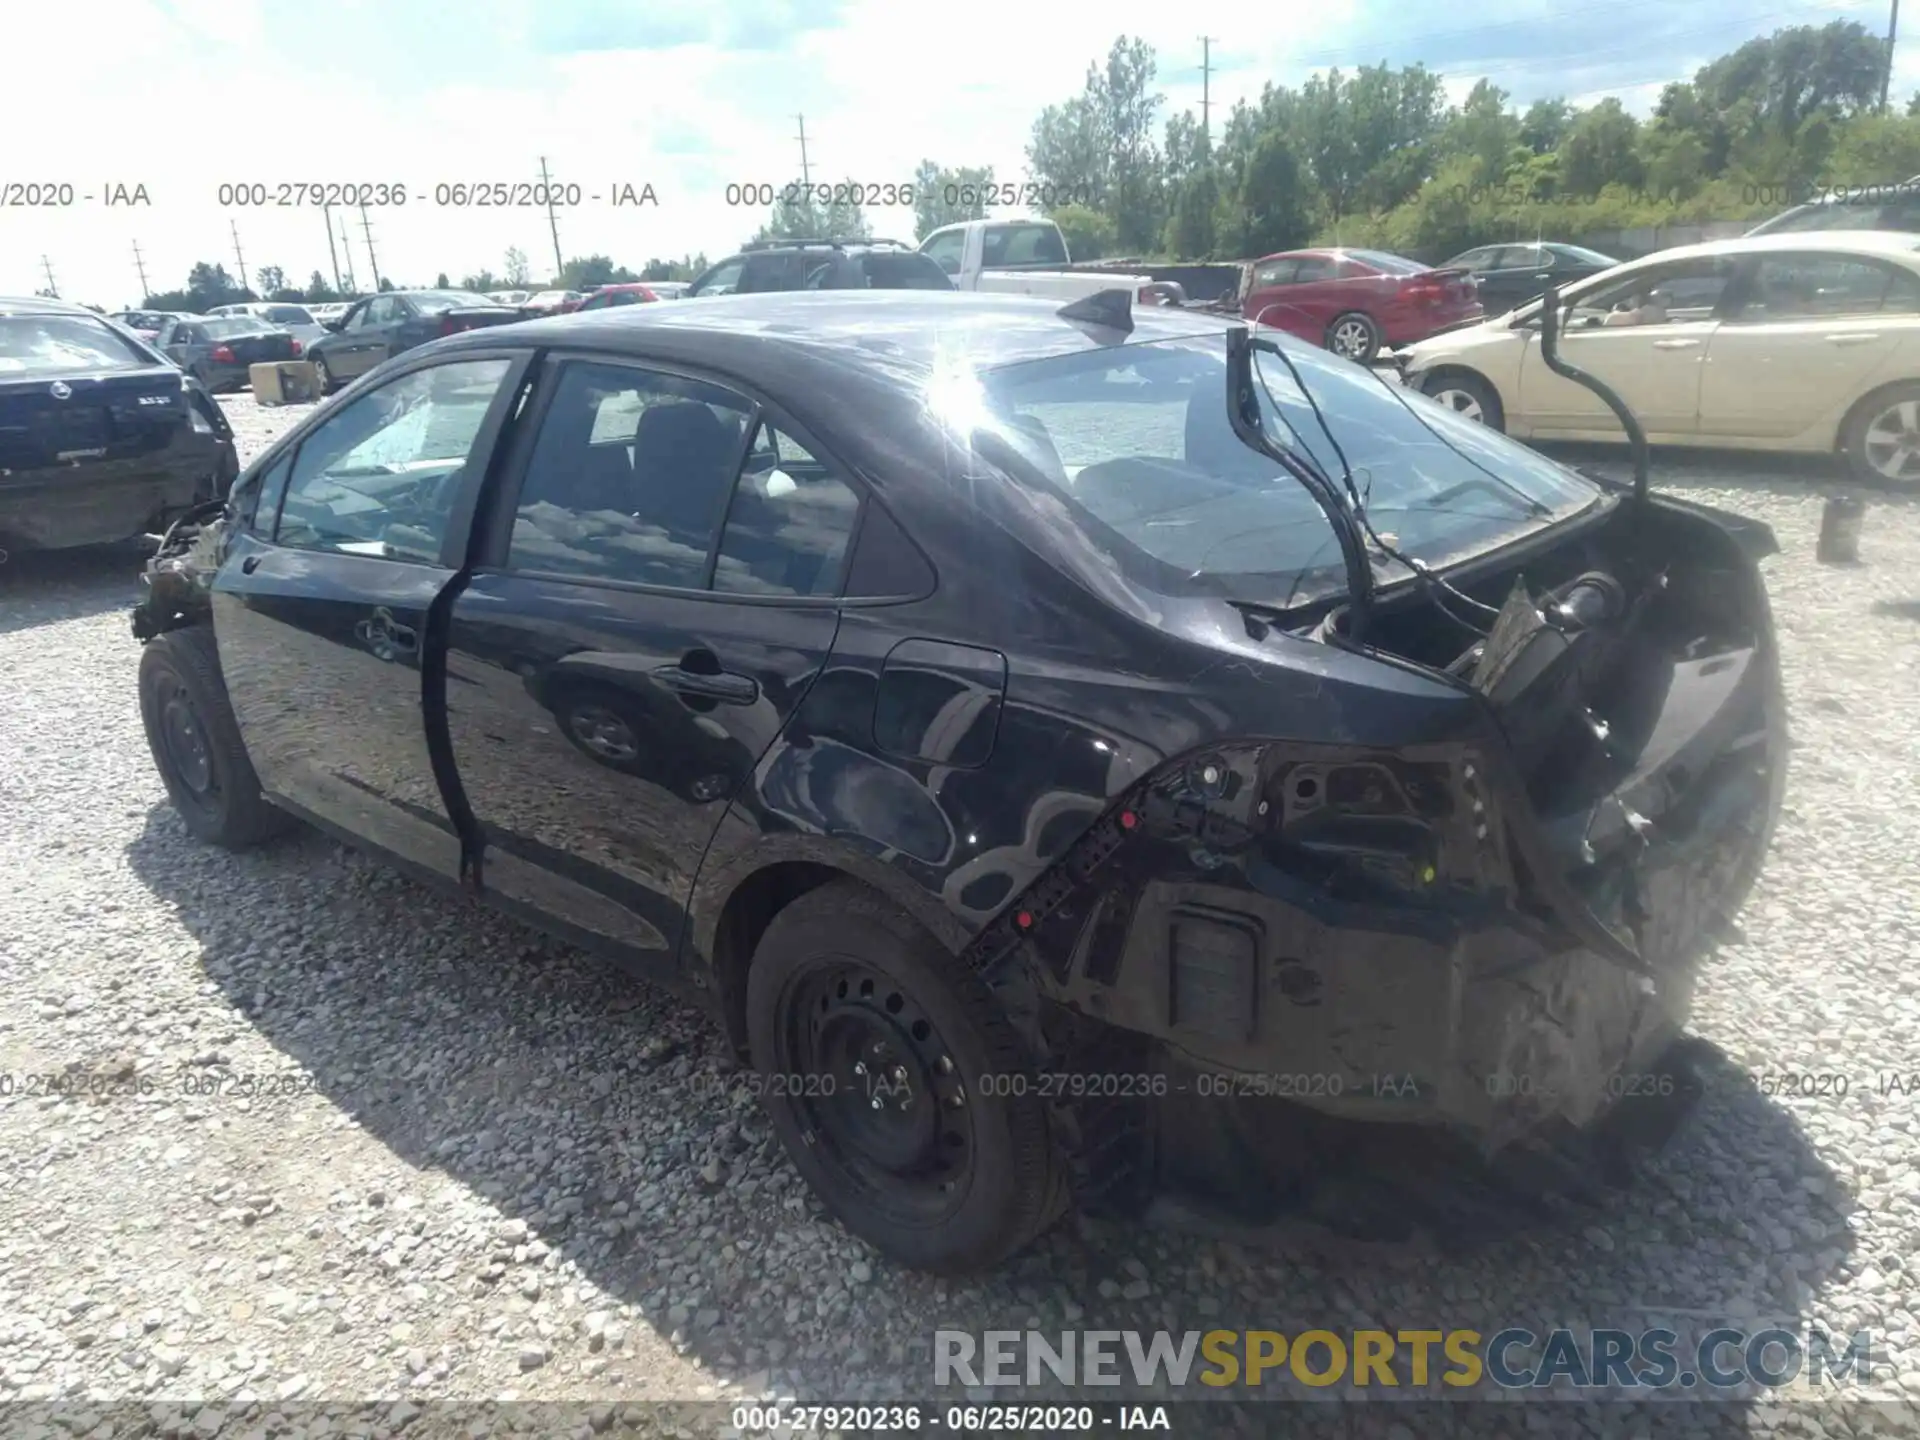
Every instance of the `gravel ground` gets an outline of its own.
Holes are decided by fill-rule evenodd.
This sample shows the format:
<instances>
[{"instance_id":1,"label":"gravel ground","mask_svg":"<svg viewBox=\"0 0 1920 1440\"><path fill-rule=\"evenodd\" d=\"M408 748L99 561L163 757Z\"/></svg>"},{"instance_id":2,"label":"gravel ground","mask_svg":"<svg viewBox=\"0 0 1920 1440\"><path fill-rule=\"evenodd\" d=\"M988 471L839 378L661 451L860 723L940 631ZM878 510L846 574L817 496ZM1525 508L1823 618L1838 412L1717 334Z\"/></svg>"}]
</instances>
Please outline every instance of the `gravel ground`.
<instances>
[{"instance_id":1,"label":"gravel ground","mask_svg":"<svg viewBox=\"0 0 1920 1440\"><path fill-rule=\"evenodd\" d=\"M819 1399L928 1394L932 1329L1194 1327L1669 1325L1681 1333L1775 1321L1887 1332L1873 1393L1920 1399L1920 1098L1888 1091L1887 1076L1920 1077L1920 726L1920 506L1876 503L1857 569L1813 564L1824 470L1667 456L1656 471L1664 489L1759 516L1777 528L1785 553L1768 563L1797 738L1786 817L1738 940L1706 967L1695 1028L1717 1051L1703 1104L1635 1188L1598 1215L1523 1229L1502 1244L1361 1246L1307 1234L1267 1248L1084 1221L1064 1226L995 1278L957 1284L895 1270L820 1215L744 1094L729 1091L718 1034L698 1015L580 954L415 885L313 834L237 857L191 842L164 801L137 718L127 621L138 557L125 551L14 562L0 578L0 803L1 1071L10 1077L0 1119L0 1397L295 1402L504 1398L641 1400L794 1393ZM305 412L260 409L246 395L223 402L249 455ZM1747 1072L1845 1075L1846 1096L1772 1096ZM88 1097L28 1095L35 1076L90 1076ZM1660 1434L1707 1425L1706 1406L1662 1410ZM1646 1433L1645 1410L1618 1406L1606 1433ZM1795 1412L1851 1434L1833 1407Z\"/></svg>"}]
</instances>

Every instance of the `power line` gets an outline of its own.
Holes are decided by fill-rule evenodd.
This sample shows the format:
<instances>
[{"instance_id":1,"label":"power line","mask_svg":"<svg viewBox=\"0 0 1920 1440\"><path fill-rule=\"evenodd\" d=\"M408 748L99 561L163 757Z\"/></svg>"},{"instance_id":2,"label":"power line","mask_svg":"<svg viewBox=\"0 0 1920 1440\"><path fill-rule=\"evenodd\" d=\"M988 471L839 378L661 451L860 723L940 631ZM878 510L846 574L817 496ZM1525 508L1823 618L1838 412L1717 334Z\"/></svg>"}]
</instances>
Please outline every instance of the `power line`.
<instances>
[{"instance_id":1,"label":"power line","mask_svg":"<svg viewBox=\"0 0 1920 1440\"><path fill-rule=\"evenodd\" d=\"M553 201L553 190L549 180L545 157L541 156L540 163L542 184L545 195L556 265L554 280L555 285L561 284L565 266L558 237L556 212Z\"/></svg>"},{"instance_id":2,"label":"power line","mask_svg":"<svg viewBox=\"0 0 1920 1440\"><path fill-rule=\"evenodd\" d=\"M237 220L229 222L239 271L238 282L242 296L249 292L250 288L237 228Z\"/></svg>"},{"instance_id":3,"label":"power line","mask_svg":"<svg viewBox=\"0 0 1920 1440\"><path fill-rule=\"evenodd\" d=\"M368 251L370 267L377 292L381 287L382 283L378 267L377 258L372 237L370 219L366 206L363 202L359 207L362 219L365 245Z\"/></svg>"},{"instance_id":4,"label":"power line","mask_svg":"<svg viewBox=\"0 0 1920 1440\"><path fill-rule=\"evenodd\" d=\"M358 287L352 264L350 238L345 217L342 217L340 233L341 255L345 270L346 284L346 292L349 296L358 294ZM330 247L333 240L330 233Z\"/></svg>"},{"instance_id":5,"label":"power line","mask_svg":"<svg viewBox=\"0 0 1920 1440\"><path fill-rule=\"evenodd\" d=\"M328 237L330 258L335 292L342 293L340 261L333 230L330 206L323 206L323 219Z\"/></svg>"},{"instance_id":6,"label":"power line","mask_svg":"<svg viewBox=\"0 0 1920 1440\"><path fill-rule=\"evenodd\" d=\"M141 288L141 295L143 304L150 296L151 292L144 269L143 259L138 241L134 240L132 244L133 253Z\"/></svg>"},{"instance_id":7,"label":"power line","mask_svg":"<svg viewBox=\"0 0 1920 1440\"><path fill-rule=\"evenodd\" d=\"M1887 53L1885 70L1883 75L1879 108L1883 111L1887 110L1894 60L1894 51L1897 35L1899 0L1892 0L1887 39Z\"/></svg>"},{"instance_id":8,"label":"power line","mask_svg":"<svg viewBox=\"0 0 1920 1440\"><path fill-rule=\"evenodd\" d=\"M1200 37L1203 48L1203 62L1202 66L1203 92L1201 105L1202 113L1202 132L1203 150L1210 148L1210 79L1212 68L1210 57L1210 47L1214 37Z\"/></svg>"}]
</instances>

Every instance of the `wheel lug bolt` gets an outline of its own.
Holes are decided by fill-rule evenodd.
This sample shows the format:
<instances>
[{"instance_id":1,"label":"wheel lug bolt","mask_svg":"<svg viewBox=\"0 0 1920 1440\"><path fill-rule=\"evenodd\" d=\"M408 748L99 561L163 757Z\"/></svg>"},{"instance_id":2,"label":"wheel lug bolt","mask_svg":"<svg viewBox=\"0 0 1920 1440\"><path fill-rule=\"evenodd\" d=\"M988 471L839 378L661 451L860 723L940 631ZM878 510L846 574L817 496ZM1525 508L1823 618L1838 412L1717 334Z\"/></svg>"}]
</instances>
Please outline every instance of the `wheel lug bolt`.
<instances>
[{"instance_id":1,"label":"wheel lug bolt","mask_svg":"<svg viewBox=\"0 0 1920 1440\"><path fill-rule=\"evenodd\" d=\"M883 1102L881 1096L875 1095L871 1102L871 1109L878 1110L883 1107Z\"/></svg>"},{"instance_id":2,"label":"wheel lug bolt","mask_svg":"<svg viewBox=\"0 0 1920 1440\"><path fill-rule=\"evenodd\" d=\"M853 1067L855 1075L864 1076L867 1074L867 1068L864 1062L857 1061Z\"/></svg>"},{"instance_id":3,"label":"wheel lug bolt","mask_svg":"<svg viewBox=\"0 0 1920 1440\"><path fill-rule=\"evenodd\" d=\"M949 1056L942 1055L937 1063L937 1068L940 1073L945 1074L953 1074L954 1066Z\"/></svg>"},{"instance_id":4,"label":"wheel lug bolt","mask_svg":"<svg viewBox=\"0 0 1920 1440\"><path fill-rule=\"evenodd\" d=\"M893 1080L897 1083L904 1084L908 1078L906 1070L903 1066L895 1066L891 1073Z\"/></svg>"}]
</instances>

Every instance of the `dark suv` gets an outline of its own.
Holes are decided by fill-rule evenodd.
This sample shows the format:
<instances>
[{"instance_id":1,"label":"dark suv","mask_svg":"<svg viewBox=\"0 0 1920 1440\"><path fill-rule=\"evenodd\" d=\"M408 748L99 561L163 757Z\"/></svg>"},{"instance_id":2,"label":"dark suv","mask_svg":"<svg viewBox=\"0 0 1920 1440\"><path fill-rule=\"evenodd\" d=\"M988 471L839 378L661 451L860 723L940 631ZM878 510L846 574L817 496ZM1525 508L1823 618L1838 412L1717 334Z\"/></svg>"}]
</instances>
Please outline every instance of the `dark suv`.
<instances>
[{"instance_id":1,"label":"dark suv","mask_svg":"<svg viewBox=\"0 0 1920 1440\"><path fill-rule=\"evenodd\" d=\"M936 262L908 246L889 240L809 240L767 240L747 245L742 252L713 266L690 285L684 298L733 294L825 289L950 290L956 288Z\"/></svg>"}]
</instances>

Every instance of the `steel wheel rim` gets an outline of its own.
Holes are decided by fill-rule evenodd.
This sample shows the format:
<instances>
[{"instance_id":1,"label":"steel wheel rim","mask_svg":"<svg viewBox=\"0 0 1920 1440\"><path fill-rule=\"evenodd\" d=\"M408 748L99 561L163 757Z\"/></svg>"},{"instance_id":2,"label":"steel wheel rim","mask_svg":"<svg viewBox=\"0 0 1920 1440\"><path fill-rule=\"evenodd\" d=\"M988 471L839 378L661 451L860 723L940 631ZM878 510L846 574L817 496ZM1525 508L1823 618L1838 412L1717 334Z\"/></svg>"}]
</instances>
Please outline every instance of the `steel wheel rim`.
<instances>
[{"instance_id":1,"label":"steel wheel rim","mask_svg":"<svg viewBox=\"0 0 1920 1440\"><path fill-rule=\"evenodd\" d=\"M791 1098L809 1151L891 1222L923 1226L943 1224L961 1209L971 1185L977 1142L973 1116L975 1102L945 1042L920 1005L902 986L876 969L846 956L817 958L789 980L782 1000L777 1081Z\"/></svg>"},{"instance_id":2,"label":"steel wheel rim","mask_svg":"<svg viewBox=\"0 0 1920 1440\"><path fill-rule=\"evenodd\" d=\"M1453 387L1446 387L1431 393L1433 398L1461 417L1480 423L1485 423L1483 408L1477 397L1465 390Z\"/></svg>"},{"instance_id":3,"label":"steel wheel rim","mask_svg":"<svg viewBox=\"0 0 1920 1440\"><path fill-rule=\"evenodd\" d=\"M611 709L599 705L584 705L570 712L567 723L570 731L581 746L601 759L617 762L630 762L638 756L637 741L630 726Z\"/></svg>"},{"instance_id":4,"label":"steel wheel rim","mask_svg":"<svg viewBox=\"0 0 1920 1440\"><path fill-rule=\"evenodd\" d=\"M161 698L158 730L169 769L174 777L198 804L210 804L218 793L217 779L204 728L184 688L174 683Z\"/></svg>"},{"instance_id":5,"label":"steel wheel rim","mask_svg":"<svg viewBox=\"0 0 1920 1440\"><path fill-rule=\"evenodd\" d=\"M1905 400L1888 407L1875 416L1866 429L1863 446L1868 464L1881 477L1893 483L1910 484L1920 481L1920 401Z\"/></svg>"},{"instance_id":6,"label":"steel wheel rim","mask_svg":"<svg viewBox=\"0 0 1920 1440\"><path fill-rule=\"evenodd\" d=\"M1354 359L1365 353L1370 346L1371 330L1365 322L1358 320L1348 320L1337 325L1333 333L1334 350L1344 358Z\"/></svg>"}]
</instances>

